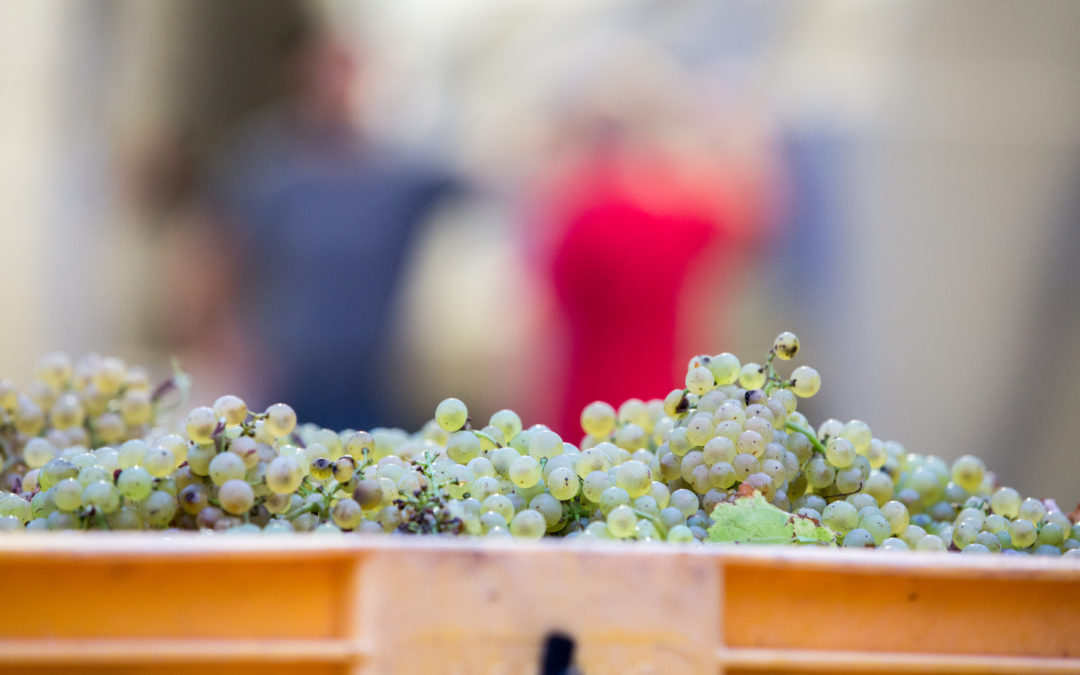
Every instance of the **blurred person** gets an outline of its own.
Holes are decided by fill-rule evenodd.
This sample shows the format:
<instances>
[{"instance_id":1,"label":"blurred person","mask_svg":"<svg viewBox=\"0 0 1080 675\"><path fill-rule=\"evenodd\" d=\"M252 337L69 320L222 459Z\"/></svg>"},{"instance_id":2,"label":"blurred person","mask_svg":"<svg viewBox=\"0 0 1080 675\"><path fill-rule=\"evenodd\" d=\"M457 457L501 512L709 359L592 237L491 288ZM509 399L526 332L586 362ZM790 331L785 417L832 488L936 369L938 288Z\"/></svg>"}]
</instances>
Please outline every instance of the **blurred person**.
<instances>
[{"instance_id":1,"label":"blurred person","mask_svg":"<svg viewBox=\"0 0 1080 675\"><path fill-rule=\"evenodd\" d=\"M562 374L557 431L573 439L581 436L580 410L591 401L602 400L617 406L629 398L660 398L682 383L689 357L700 352L715 353L725 342L722 327L737 292L741 263L767 233L764 201L771 196L749 165L727 164L706 152L667 147L653 134L641 134L615 117L587 114L572 123L570 157L551 172L543 192L547 255L545 265L566 337L565 351L555 371ZM701 146L709 146L703 133L697 140Z\"/></svg>"},{"instance_id":2,"label":"blurred person","mask_svg":"<svg viewBox=\"0 0 1080 675\"><path fill-rule=\"evenodd\" d=\"M287 97L241 125L212 171L206 192L207 223L190 237L182 263L204 270L213 289L199 283L190 284L201 298L221 300L215 319L220 328L205 336L206 345L217 357L236 355L247 362L249 380L265 401L284 400L294 406L301 420L339 429L412 424L416 418L393 407L393 374L384 372L393 313L406 263L418 233L441 199L455 188L452 177L429 161L404 155L363 134L356 124L352 105L358 65L347 47L325 34L305 38L286 61Z\"/></svg>"}]
</instances>

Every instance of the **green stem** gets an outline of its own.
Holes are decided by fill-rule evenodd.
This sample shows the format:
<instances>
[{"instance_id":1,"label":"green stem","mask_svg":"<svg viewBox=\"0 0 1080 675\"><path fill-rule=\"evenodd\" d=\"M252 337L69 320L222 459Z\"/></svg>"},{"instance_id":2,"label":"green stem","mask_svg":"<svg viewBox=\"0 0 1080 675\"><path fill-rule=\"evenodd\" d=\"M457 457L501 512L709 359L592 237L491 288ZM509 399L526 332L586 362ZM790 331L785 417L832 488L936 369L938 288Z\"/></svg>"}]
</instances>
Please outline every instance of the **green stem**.
<instances>
[{"instance_id":1,"label":"green stem","mask_svg":"<svg viewBox=\"0 0 1080 675\"><path fill-rule=\"evenodd\" d=\"M649 520L655 527L664 540L666 540L668 533L668 529L659 518L648 513L637 509L632 508L633 512L639 517Z\"/></svg>"},{"instance_id":2,"label":"green stem","mask_svg":"<svg viewBox=\"0 0 1080 675\"><path fill-rule=\"evenodd\" d=\"M824 454L826 450L824 445L817 438L813 432L795 423L788 421L785 425L787 429L800 433L808 438L815 449Z\"/></svg>"},{"instance_id":3,"label":"green stem","mask_svg":"<svg viewBox=\"0 0 1080 675\"><path fill-rule=\"evenodd\" d=\"M312 503L303 505L286 514L285 517L287 520L291 520L305 513L313 513L320 510L321 506L317 501L316 503Z\"/></svg>"},{"instance_id":4,"label":"green stem","mask_svg":"<svg viewBox=\"0 0 1080 675\"><path fill-rule=\"evenodd\" d=\"M482 431L476 430L475 429L471 431L478 437L482 439L486 440L496 447L502 447L502 445L496 441L493 437L486 433Z\"/></svg>"}]
</instances>

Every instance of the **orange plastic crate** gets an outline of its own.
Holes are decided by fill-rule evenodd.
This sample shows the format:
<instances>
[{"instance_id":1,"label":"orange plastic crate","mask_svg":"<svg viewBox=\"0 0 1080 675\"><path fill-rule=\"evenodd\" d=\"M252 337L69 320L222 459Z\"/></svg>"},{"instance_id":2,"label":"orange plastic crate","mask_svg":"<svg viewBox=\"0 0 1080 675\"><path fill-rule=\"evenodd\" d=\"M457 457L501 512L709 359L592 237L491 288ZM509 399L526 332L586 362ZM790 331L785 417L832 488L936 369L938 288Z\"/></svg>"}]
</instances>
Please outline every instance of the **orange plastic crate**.
<instances>
[{"instance_id":1,"label":"orange plastic crate","mask_svg":"<svg viewBox=\"0 0 1080 675\"><path fill-rule=\"evenodd\" d=\"M0 539L0 573L6 608L0 614L0 671L26 673L398 673L536 673L545 635L556 630L574 638L577 664L585 673L1029 673L1080 672L1080 565L1072 560L739 546L684 548L666 545L479 542L362 537L75 534L13 535Z\"/></svg>"}]
</instances>

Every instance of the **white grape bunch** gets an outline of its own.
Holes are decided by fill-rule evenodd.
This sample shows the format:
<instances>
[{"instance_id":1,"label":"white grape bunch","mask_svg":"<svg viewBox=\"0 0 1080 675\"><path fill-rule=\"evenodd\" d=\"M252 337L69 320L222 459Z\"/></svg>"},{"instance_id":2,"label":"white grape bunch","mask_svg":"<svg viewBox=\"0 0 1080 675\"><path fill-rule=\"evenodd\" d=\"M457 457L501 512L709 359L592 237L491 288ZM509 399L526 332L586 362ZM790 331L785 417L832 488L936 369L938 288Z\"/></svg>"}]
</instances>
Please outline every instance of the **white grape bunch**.
<instances>
[{"instance_id":1,"label":"white grape bunch","mask_svg":"<svg viewBox=\"0 0 1080 675\"><path fill-rule=\"evenodd\" d=\"M867 422L828 418L814 427L798 409L799 401L819 392L822 379L814 367L799 365L783 376L776 367L801 355L799 337L787 331L778 335L762 362L743 362L730 352L690 358L683 384L661 399L591 403L581 413L581 437L564 438L542 424L525 425L514 410L498 410L482 425L459 398L440 401L430 422L414 434L394 428L337 431L299 423L295 411L283 402L255 412L238 396L225 395L169 424L166 400L188 383L181 373L153 390L145 371L115 358L90 355L75 361L58 352L42 358L34 380L23 390L0 379L0 531L91 529L104 530L210 530L228 532L412 533L488 537L635 540L707 545L713 540L806 543L899 550L1080 556L1080 539L1073 520L1052 501L1027 498L1002 485L977 457L965 454L950 464L940 457L909 452L899 443L876 438ZM716 517L718 506L752 506L736 519ZM755 530L757 521L778 523L784 536Z\"/></svg>"}]
</instances>

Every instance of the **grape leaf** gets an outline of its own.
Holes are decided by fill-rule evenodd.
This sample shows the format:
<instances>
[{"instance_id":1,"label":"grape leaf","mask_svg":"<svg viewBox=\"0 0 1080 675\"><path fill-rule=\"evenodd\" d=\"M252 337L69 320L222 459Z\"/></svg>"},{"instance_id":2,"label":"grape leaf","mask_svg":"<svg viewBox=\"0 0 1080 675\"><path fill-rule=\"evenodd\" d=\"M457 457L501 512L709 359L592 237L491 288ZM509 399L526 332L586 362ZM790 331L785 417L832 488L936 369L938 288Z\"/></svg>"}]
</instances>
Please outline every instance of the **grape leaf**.
<instances>
[{"instance_id":1,"label":"grape leaf","mask_svg":"<svg viewBox=\"0 0 1080 675\"><path fill-rule=\"evenodd\" d=\"M720 502L712 512L713 525L708 530L708 541L756 544L835 544L835 535L831 530L812 519L788 513L767 502L758 491L751 496L738 497L732 502Z\"/></svg>"}]
</instances>

